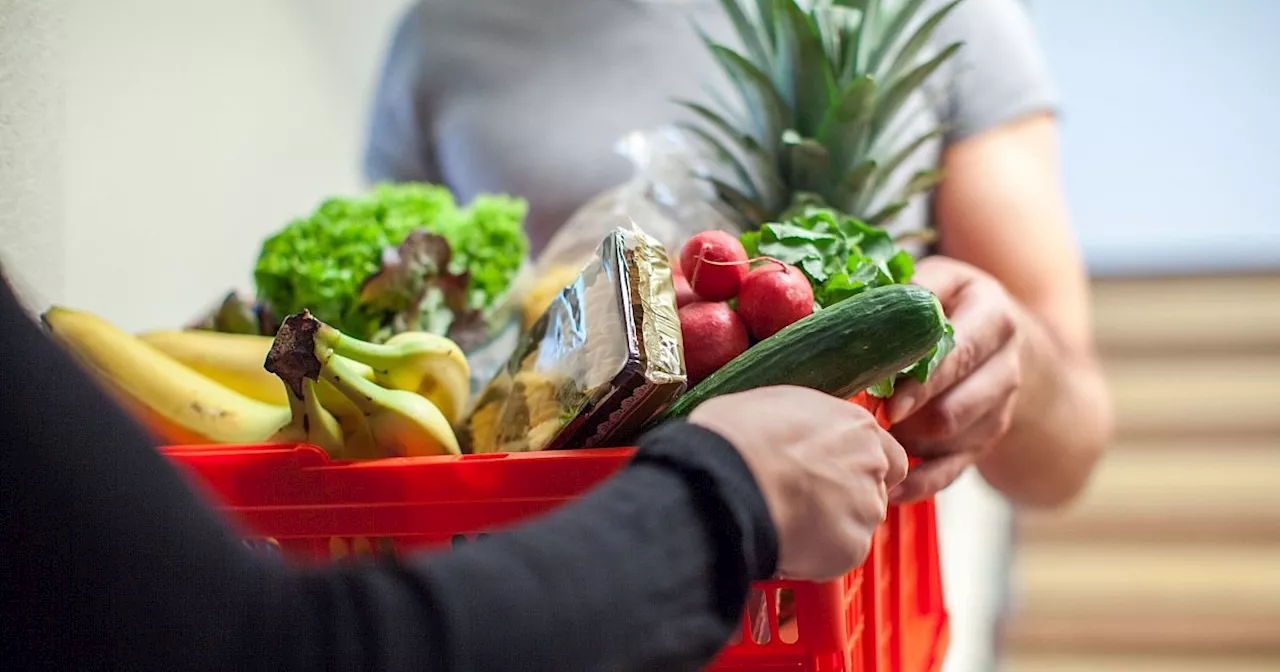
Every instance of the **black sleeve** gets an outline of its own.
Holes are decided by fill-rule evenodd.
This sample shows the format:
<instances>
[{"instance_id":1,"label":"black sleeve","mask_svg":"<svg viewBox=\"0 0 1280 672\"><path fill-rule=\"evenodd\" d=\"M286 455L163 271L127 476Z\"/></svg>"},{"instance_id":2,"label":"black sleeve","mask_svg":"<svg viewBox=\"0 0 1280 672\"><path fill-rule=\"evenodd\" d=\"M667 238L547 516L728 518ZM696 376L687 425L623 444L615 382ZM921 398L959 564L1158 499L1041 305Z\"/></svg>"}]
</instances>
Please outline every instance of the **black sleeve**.
<instances>
[{"instance_id":1,"label":"black sleeve","mask_svg":"<svg viewBox=\"0 0 1280 672\"><path fill-rule=\"evenodd\" d=\"M750 581L773 575L777 544L765 504L741 457L718 436L691 425L669 425L644 440L633 464L575 504L524 526L450 552L338 567L290 568L249 553L137 428L22 312L6 284L0 281L0 389L0 469L4 543L0 564L4 606L1 668L151 670L557 670L695 669L706 663L737 626Z\"/></svg>"}]
</instances>

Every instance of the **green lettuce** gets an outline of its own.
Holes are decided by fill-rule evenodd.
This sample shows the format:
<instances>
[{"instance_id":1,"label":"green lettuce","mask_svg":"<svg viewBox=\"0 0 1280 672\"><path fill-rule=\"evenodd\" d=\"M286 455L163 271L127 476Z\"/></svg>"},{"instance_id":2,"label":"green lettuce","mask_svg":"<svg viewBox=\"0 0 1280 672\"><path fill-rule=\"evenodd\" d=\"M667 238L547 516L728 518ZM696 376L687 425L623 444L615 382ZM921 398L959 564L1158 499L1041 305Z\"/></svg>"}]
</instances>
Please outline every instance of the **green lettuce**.
<instances>
[{"instance_id":1,"label":"green lettuce","mask_svg":"<svg viewBox=\"0 0 1280 672\"><path fill-rule=\"evenodd\" d=\"M458 338L465 347L483 339L484 318L501 309L509 289L528 254L529 244L523 226L528 204L524 200L501 195L479 195L465 209L458 206L451 192L443 186L422 183L380 184L364 195L329 198L308 216L295 219L264 241L254 271L257 299L270 315L288 315L308 310L318 318L355 337L377 342L403 330L424 330Z\"/></svg>"}]
</instances>

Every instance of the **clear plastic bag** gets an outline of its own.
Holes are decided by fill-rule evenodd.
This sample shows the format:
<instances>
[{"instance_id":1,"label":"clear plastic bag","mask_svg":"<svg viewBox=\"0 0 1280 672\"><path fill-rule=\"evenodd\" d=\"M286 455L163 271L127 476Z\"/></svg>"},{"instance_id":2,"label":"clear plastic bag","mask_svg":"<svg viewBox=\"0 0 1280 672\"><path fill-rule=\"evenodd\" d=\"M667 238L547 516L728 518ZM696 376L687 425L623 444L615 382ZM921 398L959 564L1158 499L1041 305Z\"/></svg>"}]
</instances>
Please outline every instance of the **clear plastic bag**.
<instances>
[{"instance_id":1,"label":"clear plastic bag","mask_svg":"<svg viewBox=\"0 0 1280 672\"><path fill-rule=\"evenodd\" d=\"M670 250L675 250L692 235L707 229L725 229L738 232L735 224L717 209L714 189L700 176L719 168L704 158L711 155L699 139L673 126L664 126L655 129L631 132L615 143L615 151L630 161L635 171L631 179L588 202L573 214L547 245L537 262L540 269L563 264L577 264L589 257L599 243L609 232L619 216L628 218Z\"/></svg>"},{"instance_id":2,"label":"clear plastic bag","mask_svg":"<svg viewBox=\"0 0 1280 672\"><path fill-rule=\"evenodd\" d=\"M719 172L722 168L707 158L715 155L702 140L674 126L662 126L654 129L634 131L620 138L614 150L629 161L634 169L631 179L601 194L578 209L548 243L536 261L533 281L525 295L524 326L531 325L560 290L572 281L592 256L600 242L618 226L619 221L632 223L659 242L674 258L683 243L698 232L711 229L727 230L737 234L741 232L736 222L719 210L714 189L702 176Z\"/></svg>"}]
</instances>

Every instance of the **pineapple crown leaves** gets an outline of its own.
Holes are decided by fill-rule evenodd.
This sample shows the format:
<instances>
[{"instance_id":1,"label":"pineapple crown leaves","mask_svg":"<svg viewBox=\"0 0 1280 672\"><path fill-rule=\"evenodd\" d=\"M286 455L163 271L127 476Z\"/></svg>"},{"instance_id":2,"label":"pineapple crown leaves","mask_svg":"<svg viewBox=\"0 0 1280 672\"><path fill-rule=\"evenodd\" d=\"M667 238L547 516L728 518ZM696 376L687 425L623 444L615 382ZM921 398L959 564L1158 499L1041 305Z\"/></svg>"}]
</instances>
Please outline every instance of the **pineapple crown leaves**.
<instances>
[{"instance_id":1,"label":"pineapple crown leaves","mask_svg":"<svg viewBox=\"0 0 1280 672\"><path fill-rule=\"evenodd\" d=\"M745 114L739 115L719 104L717 109L691 101L676 101L695 115L697 121L680 126L711 146L719 161L730 169L735 183L709 178L721 200L750 225L777 218L790 209L817 201L882 225L907 206L907 200L936 186L941 174L931 170L915 175L895 198L873 213L868 211L891 175L916 151L945 130L933 129L916 137L904 137L903 110L911 96L961 48L960 42L947 45L928 58L921 57L938 25L962 0L954 0L914 22L926 0L818 0L807 13L793 0L719 0L742 47L738 52L697 31L737 93Z\"/></svg>"}]
</instances>

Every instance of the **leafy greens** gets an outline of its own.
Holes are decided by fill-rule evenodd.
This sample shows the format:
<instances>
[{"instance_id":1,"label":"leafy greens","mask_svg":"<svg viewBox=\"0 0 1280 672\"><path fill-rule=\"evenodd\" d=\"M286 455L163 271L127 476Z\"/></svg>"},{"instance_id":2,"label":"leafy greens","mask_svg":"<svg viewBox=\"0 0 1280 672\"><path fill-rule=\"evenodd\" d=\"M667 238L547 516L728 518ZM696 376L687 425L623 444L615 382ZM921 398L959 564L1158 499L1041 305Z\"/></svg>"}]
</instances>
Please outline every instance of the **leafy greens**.
<instances>
[{"instance_id":1,"label":"leafy greens","mask_svg":"<svg viewBox=\"0 0 1280 672\"><path fill-rule=\"evenodd\" d=\"M465 208L459 208L448 188L430 183L381 184L363 196L328 198L311 215L294 220L264 242L253 274L259 301L274 315L294 314L305 309L344 332L366 340L380 341L403 330L425 330L455 338L464 348L484 339L485 319L500 308L511 285L526 258L529 246L522 224L528 208L525 200L499 195L479 195Z\"/></svg>"},{"instance_id":2,"label":"leafy greens","mask_svg":"<svg viewBox=\"0 0 1280 672\"><path fill-rule=\"evenodd\" d=\"M910 254L898 248L887 232L830 208L810 206L780 221L765 223L758 229L742 233L741 240L749 257L770 257L796 266L805 274L813 287L817 309L824 308L874 287L909 283L914 273L914 262ZM899 373L925 382L954 346L953 329L949 321L943 336L926 357ZM886 397L893 393L896 377L879 382L868 391L875 396Z\"/></svg>"}]
</instances>

